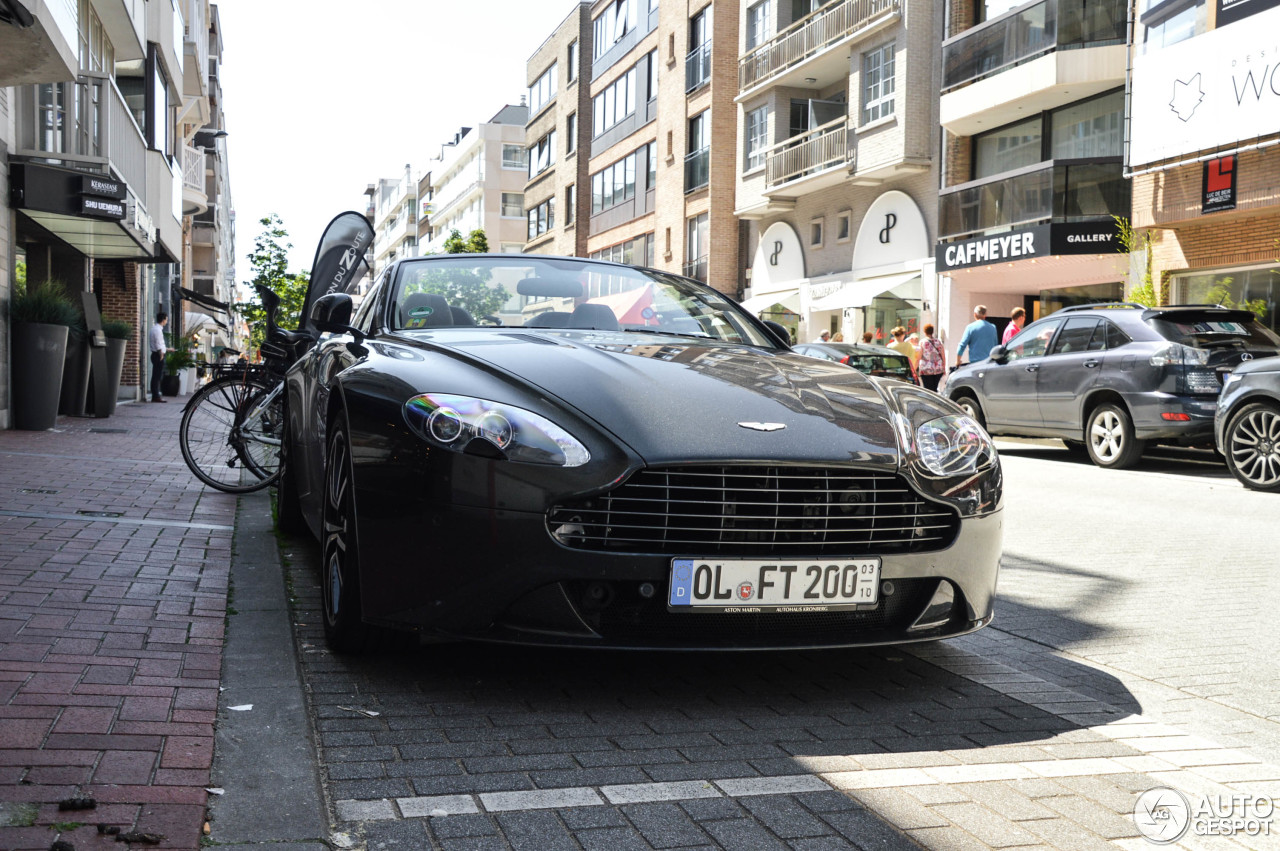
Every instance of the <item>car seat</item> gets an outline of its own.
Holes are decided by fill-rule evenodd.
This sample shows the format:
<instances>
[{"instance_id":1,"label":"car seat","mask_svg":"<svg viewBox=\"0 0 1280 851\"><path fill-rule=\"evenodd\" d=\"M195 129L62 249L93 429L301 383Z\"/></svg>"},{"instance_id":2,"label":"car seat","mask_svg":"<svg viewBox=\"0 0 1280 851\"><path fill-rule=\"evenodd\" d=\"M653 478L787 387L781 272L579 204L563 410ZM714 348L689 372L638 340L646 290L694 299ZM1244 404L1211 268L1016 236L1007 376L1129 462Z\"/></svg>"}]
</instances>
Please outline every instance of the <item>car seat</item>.
<instances>
[{"instance_id":1,"label":"car seat","mask_svg":"<svg viewBox=\"0 0 1280 851\"><path fill-rule=\"evenodd\" d=\"M400 327L407 329L414 329L432 327L446 327L454 324L451 309L444 297L439 294L415 292L407 296L399 306Z\"/></svg>"}]
</instances>

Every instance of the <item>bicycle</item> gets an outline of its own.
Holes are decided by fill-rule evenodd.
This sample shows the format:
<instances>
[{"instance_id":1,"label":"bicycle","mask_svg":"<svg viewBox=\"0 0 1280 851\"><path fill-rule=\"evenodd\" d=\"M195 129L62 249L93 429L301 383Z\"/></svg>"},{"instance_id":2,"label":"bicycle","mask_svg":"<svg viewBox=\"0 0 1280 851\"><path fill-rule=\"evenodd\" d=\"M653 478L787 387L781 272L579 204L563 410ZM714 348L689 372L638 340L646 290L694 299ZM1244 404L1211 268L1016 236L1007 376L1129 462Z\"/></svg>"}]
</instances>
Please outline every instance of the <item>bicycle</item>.
<instances>
[{"instance_id":1,"label":"bicycle","mask_svg":"<svg viewBox=\"0 0 1280 851\"><path fill-rule=\"evenodd\" d=\"M284 472L281 450L284 425L284 373L313 342L309 334L281 329L274 323L280 297L264 286L256 286L266 311L267 335L261 348L264 364L211 365L215 377L191 397L184 410L179 431L181 454L194 475L209 486L227 493L248 493L273 485Z\"/></svg>"}]
</instances>

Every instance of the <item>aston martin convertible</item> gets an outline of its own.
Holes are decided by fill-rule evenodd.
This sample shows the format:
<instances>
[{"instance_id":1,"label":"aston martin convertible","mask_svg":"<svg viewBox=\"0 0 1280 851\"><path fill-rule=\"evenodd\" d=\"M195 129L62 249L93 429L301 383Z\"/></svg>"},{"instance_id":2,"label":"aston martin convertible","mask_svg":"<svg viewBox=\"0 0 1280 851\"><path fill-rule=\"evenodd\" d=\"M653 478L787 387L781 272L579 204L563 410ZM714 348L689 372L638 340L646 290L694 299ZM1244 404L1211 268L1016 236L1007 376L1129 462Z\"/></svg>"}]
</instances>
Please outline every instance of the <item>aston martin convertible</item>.
<instances>
[{"instance_id":1,"label":"aston martin convertible","mask_svg":"<svg viewBox=\"0 0 1280 851\"><path fill-rule=\"evenodd\" d=\"M837 647L933 640L977 630L991 620L1002 539L1002 471L996 452L984 429L951 402L921 388L793 354L781 327L758 320L717 290L668 272L575 258L458 254L393 262L363 294L334 292L315 299L307 315L319 340L287 373L279 517L282 526L309 529L320 541L325 636L334 652L360 652L389 629L413 630L426 637L610 648L740 649Z\"/></svg>"}]
</instances>

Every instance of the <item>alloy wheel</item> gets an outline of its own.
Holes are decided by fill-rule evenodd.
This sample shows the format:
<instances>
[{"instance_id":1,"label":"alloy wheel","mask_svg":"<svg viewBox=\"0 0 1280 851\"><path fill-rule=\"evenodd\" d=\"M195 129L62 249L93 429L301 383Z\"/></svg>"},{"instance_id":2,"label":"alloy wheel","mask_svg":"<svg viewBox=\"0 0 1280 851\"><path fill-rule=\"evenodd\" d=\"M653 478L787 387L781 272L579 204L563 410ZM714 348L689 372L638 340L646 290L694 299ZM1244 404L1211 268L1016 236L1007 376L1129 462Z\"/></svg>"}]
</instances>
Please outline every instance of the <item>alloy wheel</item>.
<instances>
[{"instance_id":1,"label":"alloy wheel","mask_svg":"<svg viewBox=\"0 0 1280 851\"><path fill-rule=\"evenodd\" d=\"M1249 405L1231 423L1228 430L1226 445L1232 471L1240 481L1248 487L1259 490L1280 490L1280 411L1264 405Z\"/></svg>"},{"instance_id":2,"label":"alloy wheel","mask_svg":"<svg viewBox=\"0 0 1280 851\"><path fill-rule=\"evenodd\" d=\"M1093 419L1090 429L1090 440L1095 454L1108 463L1113 462L1123 450L1126 436L1119 418L1114 411L1108 409L1101 412Z\"/></svg>"}]
</instances>

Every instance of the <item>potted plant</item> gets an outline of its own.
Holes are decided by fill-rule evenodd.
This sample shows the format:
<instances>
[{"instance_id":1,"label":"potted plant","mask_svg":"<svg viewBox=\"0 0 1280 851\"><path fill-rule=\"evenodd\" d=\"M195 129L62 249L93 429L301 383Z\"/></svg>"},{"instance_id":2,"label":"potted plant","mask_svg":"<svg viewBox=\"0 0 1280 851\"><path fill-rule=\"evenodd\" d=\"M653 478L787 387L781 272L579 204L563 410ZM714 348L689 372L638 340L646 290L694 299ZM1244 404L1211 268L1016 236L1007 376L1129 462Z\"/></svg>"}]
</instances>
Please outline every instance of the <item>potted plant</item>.
<instances>
[{"instance_id":1,"label":"potted plant","mask_svg":"<svg viewBox=\"0 0 1280 851\"><path fill-rule=\"evenodd\" d=\"M100 413L94 412L96 416L105 417L113 414L118 397L120 383L127 345L132 336L133 328L128 321L108 318L102 321L103 333L107 340L106 363L106 372L105 379L108 385L107 400L107 409ZM93 375L92 380L96 381L97 377Z\"/></svg>"},{"instance_id":2,"label":"potted plant","mask_svg":"<svg viewBox=\"0 0 1280 851\"><path fill-rule=\"evenodd\" d=\"M60 285L46 280L42 285L15 287L8 310L11 327L11 355L14 419L14 428L26 430L45 430L55 426L58 411L69 329L80 320L80 313Z\"/></svg>"},{"instance_id":3,"label":"potted plant","mask_svg":"<svg viewBox=\"0 0 1280 851\"><path fill-rule=\"evenodd\" d=\"M194 343L194 335L189 333L180 335L169 335L169 342L173 350L165 354L164 361L164 375L161 382L161 391L164 396L176 396L183 391L181 376L185 370L194 366L196 361L192 353L192 347Z\"/></svg>"}]
</instances>

